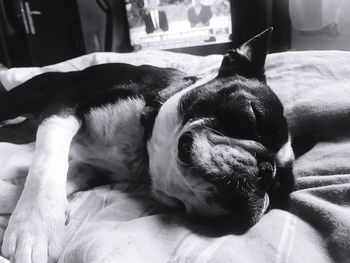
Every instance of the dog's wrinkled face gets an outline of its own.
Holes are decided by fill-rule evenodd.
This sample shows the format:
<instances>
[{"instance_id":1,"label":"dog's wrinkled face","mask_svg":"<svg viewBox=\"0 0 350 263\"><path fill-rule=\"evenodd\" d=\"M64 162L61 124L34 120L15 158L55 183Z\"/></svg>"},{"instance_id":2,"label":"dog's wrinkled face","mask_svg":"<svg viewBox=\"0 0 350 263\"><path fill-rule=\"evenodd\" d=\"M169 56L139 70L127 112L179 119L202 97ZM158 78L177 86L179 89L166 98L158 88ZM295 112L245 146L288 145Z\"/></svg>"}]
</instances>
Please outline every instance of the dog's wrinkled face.
<instances>
[{"instance_id":1,"label":"dog's wrinkled face","mask_svg":"<svg viewBox=\"0 0 350 263\"><path fill-rule=\"evenodd\" d=\"M161 201L169 205L175 205L182 202L188 212L209 217L228 215L252 225L266 212L269 205L269 191L278 184L275 182L280 169L291 163L293 159L293 153L291 149L286 119L283 115L283 108L278 98L266 84L263 69L266 53L266 47L269 31L266 31L244 44L240 49L232 51L224 57L218 77L199 87L189 87L169 98L161 107L155 121L151 137L147 144L150 161L149 171L151 176L153 193ZM263 47L264 56L260 56L263 61L254 61L260 53L253 49Z\"/></svg>"}]
</instances>

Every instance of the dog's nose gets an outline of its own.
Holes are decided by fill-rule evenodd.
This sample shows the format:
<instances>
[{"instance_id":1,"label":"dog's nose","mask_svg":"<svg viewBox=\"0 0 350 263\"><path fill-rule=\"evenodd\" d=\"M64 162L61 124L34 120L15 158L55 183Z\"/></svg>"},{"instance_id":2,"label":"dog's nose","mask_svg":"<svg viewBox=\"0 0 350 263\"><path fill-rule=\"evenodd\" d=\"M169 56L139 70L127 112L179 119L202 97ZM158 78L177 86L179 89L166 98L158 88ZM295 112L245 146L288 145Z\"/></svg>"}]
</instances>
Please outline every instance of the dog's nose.
<instances>
[{"instance_id":1,"label":"dog's nose","mask_svg":"<svg viewBox=\"0 0 350 263\"><path fill-rule=\"evenodd\" d=\"M180 136L178 143L178 156L180 160L186 164L189 164L191 161L191 153L193 141L193 135L191 132L187 131Z\"/></svg>"},{"instance_id":2,"label":"dog's nose","mask_svg":"<svg viewBox=\"0 0 350 263\"><path fill-rule=\"evenodd\" d=\"M275 168L274 161L270 160L271 161L266 160L262 160L264 161L259 162L258 166L259 168L259 177L260 175L259 182L259 188L262 190L267 191L271 186L272 185L275 174Z\"/></svg>"}]
</instances>

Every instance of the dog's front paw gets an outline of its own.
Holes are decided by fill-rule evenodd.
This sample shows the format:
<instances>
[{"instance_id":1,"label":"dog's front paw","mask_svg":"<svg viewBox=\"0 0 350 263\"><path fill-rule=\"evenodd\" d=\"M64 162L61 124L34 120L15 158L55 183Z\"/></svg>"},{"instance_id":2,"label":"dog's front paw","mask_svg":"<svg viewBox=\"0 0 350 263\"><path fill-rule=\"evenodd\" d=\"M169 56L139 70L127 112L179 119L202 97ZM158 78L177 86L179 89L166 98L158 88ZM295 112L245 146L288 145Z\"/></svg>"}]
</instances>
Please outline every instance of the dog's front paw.
<instances>
[{"instance_id":1,"label":"dog's front paw","mask_svg":"<svg viewBox=\"0 0 350 263\"><path fill-rule=\"evenodd\" d=\"M5 232L2 247L2 254L12 262L19 263L39 263L56 262L60 255L63 249L64 235L64 229L67 213L67 204L66 200L55 200L55 202L44 200L37 201L33 200L27 200L19 203L10 218L8 226Z\"/></svg>"}]
</instances>

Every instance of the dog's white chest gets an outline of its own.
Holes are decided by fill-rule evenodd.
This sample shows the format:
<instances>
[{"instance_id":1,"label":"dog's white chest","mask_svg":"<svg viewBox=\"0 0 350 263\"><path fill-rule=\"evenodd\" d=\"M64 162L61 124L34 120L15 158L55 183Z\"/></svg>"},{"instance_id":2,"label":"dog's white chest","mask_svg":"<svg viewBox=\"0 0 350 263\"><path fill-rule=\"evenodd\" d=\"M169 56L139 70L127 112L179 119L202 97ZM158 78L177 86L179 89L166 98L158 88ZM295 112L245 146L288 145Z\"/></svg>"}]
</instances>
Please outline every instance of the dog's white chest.
<instances>
[{"instance_id":1,"label":"dog's white chest","mask_svg":"<svg viewBox=\"0 0 350 263\"><path fill-rule=\"evenodd\" d=\"M107 171L113 180L133 180L139 177L145 171L147 162L143 135L144 131L140 121L140 117L145 103L142 99L131 98L97 108L92 109L89 113L85 115L85 127L73 140L70 151L70 157L74 160L89 164L97 168Z\"/></svg>"}]
</instances>

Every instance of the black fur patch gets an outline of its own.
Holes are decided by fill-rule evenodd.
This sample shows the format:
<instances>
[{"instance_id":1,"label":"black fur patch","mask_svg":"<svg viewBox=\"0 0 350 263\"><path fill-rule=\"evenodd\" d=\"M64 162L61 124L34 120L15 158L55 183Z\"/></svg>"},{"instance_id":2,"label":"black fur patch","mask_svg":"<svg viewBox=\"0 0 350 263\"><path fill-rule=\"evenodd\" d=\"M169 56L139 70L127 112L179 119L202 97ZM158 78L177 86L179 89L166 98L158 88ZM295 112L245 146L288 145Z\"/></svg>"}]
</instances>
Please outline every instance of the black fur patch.
<instances>
[{"instance_id":1,"label":"black fur patch","mask_svg":"<svg viewBox=\"0 0 350 263\"><path fill-rule=\"evenodd\" d=\"M14 89L0 97L0 121L13 118L20 115L29 114L27 113L38 115L44 112L43 118L55 114L73 114L80 118L89 110L93 107L98 107L130 97L144 97L151 93L156 93L183 78L185 74L177 70L160 68L146 65L142 66L134 66L127 64L115 63L92 66L81 71L67 72L63 73L53 72L45 73L37 76L18 86Z\"/></svg>"},{"instance_id":2,"label":"black fur patch","mask_svg":"<svg viewBox=\"0 0 350 263\"><path fill-rule=\"evenodd\" d=\"M254 140L260 142L276 153L288 140L288 130L287 123L283 115L283 106L277 97L265 83L241 77L228 77L226 78L218 78L210 82L187 93L180 101L178 111L182 115L184 124L190 121L206 117L213 118L211 122L206 124L220 133L230 137Z\"/></svg>"}]
</instances>

